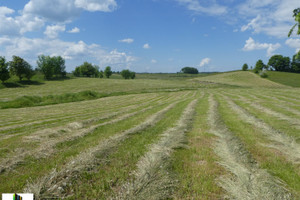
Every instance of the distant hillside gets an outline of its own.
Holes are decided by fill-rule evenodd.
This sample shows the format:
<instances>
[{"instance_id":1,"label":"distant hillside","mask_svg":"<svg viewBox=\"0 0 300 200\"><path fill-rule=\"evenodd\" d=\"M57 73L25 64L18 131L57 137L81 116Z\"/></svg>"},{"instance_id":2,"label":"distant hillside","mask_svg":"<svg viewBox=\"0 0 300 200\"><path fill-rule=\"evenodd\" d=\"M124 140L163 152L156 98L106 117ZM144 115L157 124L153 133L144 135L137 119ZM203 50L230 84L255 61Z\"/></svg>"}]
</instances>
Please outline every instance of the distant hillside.
<instances>
[{"instance_id":1,"label":"distant hillside","mask_svg":"<svg viewBox=\"0 0 300 200\"><path fill-rule=\"evenodd\" d=\"M300 74L296 73L280 72L272 71L268 71L267 73L268 75L268 79L275 82L285 85L295 87L300 87Z\"/></svg>"},{"instance_id":2,"label":"distant hillside","mask_svg":"<svg viewBox=\"0 0 300 200\"><path fill-rule=\"evenodd\" d=\"M247 71L236 71L232 72L228 72L210 76L204 77L196 78L193 80L205 81L217 83L233 85L239 86L252 87L285 87L285 86L279 83L277 83L261 77L251 72Z\"/></svg>"}]
</instances>

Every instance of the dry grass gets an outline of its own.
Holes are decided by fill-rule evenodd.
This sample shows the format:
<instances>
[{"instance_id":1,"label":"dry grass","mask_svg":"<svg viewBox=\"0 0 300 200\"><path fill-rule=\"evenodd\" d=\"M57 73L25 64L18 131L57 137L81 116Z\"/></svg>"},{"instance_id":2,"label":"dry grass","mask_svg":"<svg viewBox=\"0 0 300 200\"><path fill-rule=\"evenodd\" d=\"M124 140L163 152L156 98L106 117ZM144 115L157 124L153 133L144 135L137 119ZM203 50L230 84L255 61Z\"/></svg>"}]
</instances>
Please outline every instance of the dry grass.
<instances>
[{"instance_id":1,"label":"dry grass","mask_svg":"<svg viewBox=\"0 0 300 200\"><path fill-rule=\"evenodd\" d=\"M137 164L137 170L133 173L135 177L133 181L123 185L121 190L118 195L113 198L116 199L165 199L171 196L173 192L175 181L169 174L167 170L168 165L170 157L174 149L178 148L182 146L185 139L185 133L191 122L193 118L194 111L197 101L198 100L193 100L187 107L184 111L181 117L178 121L175 127L171 128L164 132L161 139L155 144L151 146L149 151L143 156Z\"/></svg>"},{"instance_id":2,"label":"dry grass","mask_svg":"<svg viewBox=\"0 0 300 200\"><path fill-rule=\"evenodd\" d=\"M211 95L210 97L209 118L212 133L219 137L215 149L216 153L223 161L219 163L228 170L234 176L224 176L220 178L220 185L228 192L229 198L236 199L292 199L291 194L286 190L281 181L271 176L267 171L260 169L249 153L238 138L231 132L230 132L221 119L218 113L218 104Z\"/></svg>"},{"instance_id":3,"label":"dry grass","mask_svg":"<svg viewBox=\"0 0 300 200\"><path fill-rule=\"evenodd\" d=\"M136 126L121 133L114 135L109 138L102 141L96 146L91 148L86 151L81 153L72 159L59 171L55 171L49 174L44 177L33 183L28 183L27 187L25 188L24 192L35 192L36 198L43 198L49 196L54 196L63 197L63 188L70 184L77 176L80 171L87 169L91 170L94 166L99 164L99 162L109 154L112 149L118 145L132 134L137 133L149 127L153 126L163 117L166 112L175 106L179 102L175 102L158 112L151 116L142 123Z\"/></svg>"},{"instance_id":4,"label":"dry grass","mask_svg":"<svg viewBox=\"0 0 300 200\"><path fill-rule=\"evenodd\" d=\"M288 159L294 163L300 163L300 146L294 139L279 131L275 129L261 120L255 117L249 113L247 111L236 104L230 99L226 97L224 97L233 111L234 111L240 116L242 120L256 127L261 130L261 132L271 140L275 142L270 146L274 148L275 148L285 155Z\"/></svg>"}]
</instances>

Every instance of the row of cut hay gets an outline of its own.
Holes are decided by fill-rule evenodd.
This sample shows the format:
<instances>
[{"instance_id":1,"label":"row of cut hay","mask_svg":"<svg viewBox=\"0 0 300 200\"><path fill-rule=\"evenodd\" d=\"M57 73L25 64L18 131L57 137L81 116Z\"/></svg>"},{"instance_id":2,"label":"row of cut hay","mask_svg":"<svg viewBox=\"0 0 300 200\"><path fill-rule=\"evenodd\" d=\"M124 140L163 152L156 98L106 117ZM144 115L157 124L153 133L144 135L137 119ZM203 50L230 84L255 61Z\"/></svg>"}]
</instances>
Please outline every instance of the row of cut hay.
<instances>
[{"instance_id":1,"label":"row of cut hay","mask_svg":"<svg viewBox=\"0 0 300 200\"><path fill-rule=\"evenodd\" d=\"M260 169L249 153L245 148L239 138L234 135L227 127L222 120L219 114L218 109L219 106L217 101L211 95L209 99L209 107L208 120L211 127L211 132L219 138L216 144L215 149L216 154L223 160L220 163L223 167L229 171L233 176L225 176L220 178L220 185L228 194L228 199L247 199L251 200L258 199L291 199L291 194L286 190L281 181L270 175L266 170Z\"/></svg>"},{"instance_id":2,"label":"row of cut hay","mask_svg":"<svg viewBox=\"0 0 300 200\"><path fill-rule=\"evenodd\" d=\"M84 105L78 105L78 103L72 103L73 107L71 111L66 110L63 108L59 108L59 112L63 112L65 114L62 116L55 114L57 110L54 106L50 113L46 112L45 116L39 116L41 110L33 110L31 111L37 114L33 115L30 115L27 117L22 116L16 109L13 116L20 117L21 122L24 118L30 118L26 122L22 124L18 123L18 124L0 128L0 133L6 130L6 132L13 134L17 131L17 132L21 132L20 127L22 130L26 130L25 127L29 127L32 132L33 127L37 127L44 128L50 125L50 127L55 126L58 124L67 123L71 120L87 120L91 118L95 118L97 115L101 117L101 115L106 114L112 112L116 112L116 110L120 110L128 109L137 105L144 104L145 102L156 101L165 99L166 101L178 98L178 96L183 95L189 95L190 92L181 93L183 92L177 94L173 93L167 93L167 95L148 95L148 99L146 95L136 95L134 96L130 95L130 98L123 98L117 101L113 100L104 104L99 103L95 105L88 101L88 105L86 101ZM79 110L74 113L72 110ZM69 107L71 105L66 105ZM142 96L143 98L139 97ZM76 107L76 109L73 108ZM37 120L34 119L37 118Z\"/></svg>"},{"instance_id":3,"label":"row of cut hay","mask_svg":"<svg viewBox=\"0 0 300 200\"><path fill-rule=\"evenodd\" d=\"M281 100L273 96L267 96L256 94L251 95L252 98L257 97L255 98L263 99L267 102L270 103L275 106L283 109L287 111L296 115L300 116L300 106L298 106L289 102Z\"/></svg>"},{"instance_id":4,"label":"row of cut hay","mask_svg":"<svg viewBox=\"0 0 300 200\"><path fill-rule=\"evenodd\" d=\"M167 169L169 164L172 153L176 148L180 148L185 140L185 133L189 127L193 118L194 112L195 107L197 103L197 99L191 102L186 108L183 113L181 117L177 122L175 127L171 128L164 132L161 139L157 143L150 146L150 150L138 161L137 166L137 170L133 174L135 175L134 180L127 183L123 185L119 193L112 198L117 199L166 199L170 197L173 192L175 182L168 173Z\"/></svg>"},{"instance_id":5,"label":"row of cut hay","mask_svg":"<svg viewBox=\"0 0 300 200\"><path fill-rule=\"evenodd\" d=\"M252 115L243 108L239 106L233 101L229 98L225 96L223 96L230 107L242 120L261 130L261 133L264 135L269 139L274 142L270 147L274 148L278 150L284 154L291 162L298 164L300 163L300 145L296 142L294 138L290 137L284 133L275 129L263 121L264 120L259 119Z\"/></svg>"},{"instance_id":6,"label":"row of cut hay","mask_svg":"<svg viewBox=\"0 0 300 200\"><path fill-rule=\"evenodd\" d=\"M144 103L139 106L142 107L146 105L148 107L135 111L131 113L126 113L122 115L117 116L116 118L109 121L87 127L83 127L82 123L74 123L68 124L65 128L60 127L57 129L48 129L44 131L39 131L30 135L25 137L23 140L30 142L34 141L39 143L36 148L28 148L27 144L22 148L17 149L17 151L11 153L15 155L6 155L8 156L0 160L0 172L4 170L11 169L19 163L23 161L27 156L34 156L35 158L46 157L52 155L55 151L55 145L61 143L79 138L91 133L99 127L120 122L136 115L144 112L154 107L153 101ZM165 100L163 100L156 102L157 106L165 104Z\"/></svg>"},{"instance_id":7,"label":"row of cut hay","mask_svg":"<svg viewBox=\"0 0 300 200\"><path fill-rule=\"evenodd\" d=\"M234 95L236 96L243 102L255 109L265 113L269 115L273 116L281 120L287 121L288 123L297 129L300 129L300 119L294 118L276 111L273 110L269 108L263 106L257 101L251 101L244 97L245 96L238 95Z\"/></svg>"},{"instance_id":8,"label":"row of cut hay","mask_svg":"<svg viewBox=\"0 0 300 200\"><path fill-rule=\"evenodd\" d=\"M148 128L153 126L157 123L163 118L164 114L174 107L178 102L174 102L163 109L147 118L145 121L134 127L118 134L112 136L107 139L100 141L98 145L94 146L72 158L58 171L54 170L49 174L39 179L32 183L28 183L23 192L31 192L35 194L38 199L50 196L55 196L61 198L65 195L63 192L63 188L69 186L76 179L77 175L88 169L91 170L100 163L106 157L111 153L113 149L117 147L120 143L129 137L133 134L136 134Z\"/></svg>"},{"instance_id":9,"label":"row of cut hay","mask_svg":"<svg viewBox=\"0 0 300 200\"><path fill-rule=\"evenodd\" d=\"M13 124L7 127L0 127L0 131L8 129L35 125L33 124L44 123L53 120L67 120L80 118L91 117L96 114L101 114L114 111L126 106L134 105L134 102L138 104L148 100L157 98L157 95L145 95L137 96L139 95L132 96L128 97L119 97L115 99L108 99L111 101L103 100L104 99L90 101L78 102L73 103L69 103L62 105L56 105L30 108L3 110L2 113L7 116L1 120L1 126L5 126L4 125L7 120L9 122L14 121L15 124ZM32 115L33 112L36 115Z\"/></svg>"}]
</instances>

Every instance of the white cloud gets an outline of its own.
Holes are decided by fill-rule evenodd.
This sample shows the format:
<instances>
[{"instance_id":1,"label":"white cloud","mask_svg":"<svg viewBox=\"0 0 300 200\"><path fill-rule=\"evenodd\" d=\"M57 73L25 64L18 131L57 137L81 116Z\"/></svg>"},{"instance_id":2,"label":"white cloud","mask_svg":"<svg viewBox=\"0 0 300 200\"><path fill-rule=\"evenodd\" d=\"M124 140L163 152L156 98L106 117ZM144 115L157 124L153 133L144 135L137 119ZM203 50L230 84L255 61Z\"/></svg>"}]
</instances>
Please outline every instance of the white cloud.
<instances>
[{"instance_id":1,"label":"white cloud","mask_svg":"<svg viewBox=\"0 0 300 200\"><path fill-rule=\"evenodd\" d=\"M95 11L110 12L116 9L117 5L117 4L115 0L75 0L75 5L80 8L82 8L88 11L94 12Z\"/></svg>"},{"instance_id":2,"label":"white cloud","mask_svg":"<svg viewBox=\"0 0 300 200\"><path fill-rule=\"evenodd\" d=\"M51 21L58 22L70 22L75 18L79 17L80 13L84 10L92 12L97 11L110 12L116 9L117 5L116 0L30 0L25 6L23 12L25 14L32 14L46 19Z\"/></svg>"},{"instance_id":3,"label":"white cloud","mask_svg":"<svg viewBox=\"0 0 300 200\"><path fill-rule=\"evenodd\" d=\"M64 32L65 30L65 25L55 25L51 26L47 26L45 31L44 34L48 37L52 39L57 38L59 33L60 32Z\"/></svg>"},{"instance_id":4,"label":"white cloud","mask_svg":"<svg viewBox=\"0 0 300 200\"><path fill-rule=\"evenodd\" d=\"M300 39L295 39L291 38L286 40L285 44L292 48L293 48L297 49L295 51L296 53L300 51Z\"/></svg>"},{"instance_id":5,"label":"white cloud","mask_svg":"<svg viewBox=\"0 0 300 200\"><path fill-rule=\"evenodd\" d=\"M68 33L79 33L80 31L81 30L77 27L74 27L74 28L68 31Z\"/></svg>"},{"instance_id":6,"label":"white cloud","mask_svg":"<svg viewBox=\"0 0 300 200\"><path fill-rule=\"evenodd\" d=\"M205 58L203 59L202 59L199 65L199 67L202 67L210 63L211 61L211 59L209 58Z\"/></svg>"},{"instance_id":7,"label":"white cloud","mask_svg":"<svg viewBox=\"0 0 300 200\"><path fill-rule=\"evenodd\" d=\"M200 4L199 0L174 0L177 2L181 5L186 7L189 10L198 13L202 13L212 15L222 15L227 13L227 7L220 5L214 1L203 1L201 2L202 4ZM204 5L204 2L205 3L207 4Z\"/></svg>"},{"instance_id":8,"label":"white cloud","mask_svg":"<svg viewBox=\"0 0 300 200\"><path fill-rule=\"evenodd\" d=\"M281 47L282 46L278 43L274 44L268 43L263 43L255 42L253 38L249 37L249 38L246 42L245 46L243 48L244 51L248 51L259 50L266 49L267 51L267 56L272 56L277 49Z\"/></svg>"},{"instance_id":9,"label":"white cloud","mask_svg":"<svg viewBox=\"0 0 300 200\"><path fill-rule=\"evenodd\" d=\"M126 38L126 39L119 40L119 42L124 43L128 43L129 44L134 42L134 39L130 38Z\"/></svg>"},{"instance_id":10,"label":"white cloud","mask_svg":"<svg viewBox=\"0 0 300 200\"><path fill-rule=\"evenodd\" d=\"M239 5L237 11L241 17L246 17L246 20L250 18L249 22L241 27L241 31L251 30L255 33L264 33L271 36L280 37L287 37L288 32L291 27L294 23L294 18L292 17L292 13L294 9L299 7L299 0L287 0L283 1L279 0L249 0Z\"/></svg>"},{"instance_id":11,"label":"white cloud","mask_svg":"<svg viewBox=\"0 0 300 200\"><path fill-rule=\"evenodd\" d=\"M149 44L147 43L143 45L143 48L146 49L150 49L151 48Z\"/></svg>"},{"instance_id":12,"label":"white cloud","mask_svg":"<svg viewBox=\"0 0 300 200\"><path fill-rule=\"evenodd\" d=\"M0 9L0 16L5 16L9 14L11 14L15 12L14 10L4 6L1 6Z\"/></svg>"},{"instance_id":13,"label":"white cloud","mask_svg":"<svg viewBox=\"0 0 300 200\"><path fill-rule=\"evenodd\" d=\"M157 60L153 59L152 58L151 63L155 64L156 62L157 64Z\"/></svg>"}]
</instances>

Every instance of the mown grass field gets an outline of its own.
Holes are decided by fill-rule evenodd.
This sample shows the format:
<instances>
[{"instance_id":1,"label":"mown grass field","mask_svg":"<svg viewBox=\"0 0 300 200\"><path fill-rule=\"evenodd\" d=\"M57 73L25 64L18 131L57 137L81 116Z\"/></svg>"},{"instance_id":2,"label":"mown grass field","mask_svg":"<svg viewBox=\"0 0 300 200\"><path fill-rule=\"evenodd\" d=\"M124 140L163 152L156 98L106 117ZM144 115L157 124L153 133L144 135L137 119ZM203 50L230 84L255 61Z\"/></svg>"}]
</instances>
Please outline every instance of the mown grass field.
<instances>
[{"instance_id":1,"label":"mown grass field","mask_svg":"<svg viewBox=\"0 0 300 200\"><path fill-rule=\"evenodd\" d=\"M162 78L161 74L156 77L141 78L134 80L104 79L89 79L85 78L45 82L41 85L30 85L23 87L0 89L0 100L7 103L23 96L34 96L61 95L89 90L94 92L119 94L105 97L98 97L91 99L76 99L72 102L65 103L59 101L54 104L25 106L18 108L0 109L0 193L28 192L33 193L37 199L191 199L300 199L300 88L287 86L262 78L250 72L232 72L205 76L173 78L170 76Z\"/></svg>"}]
</instances>

